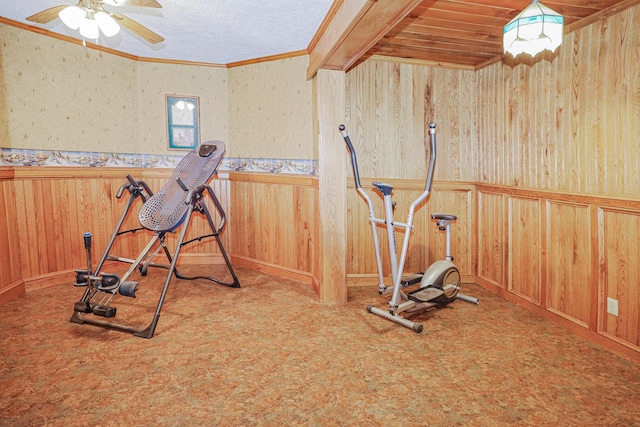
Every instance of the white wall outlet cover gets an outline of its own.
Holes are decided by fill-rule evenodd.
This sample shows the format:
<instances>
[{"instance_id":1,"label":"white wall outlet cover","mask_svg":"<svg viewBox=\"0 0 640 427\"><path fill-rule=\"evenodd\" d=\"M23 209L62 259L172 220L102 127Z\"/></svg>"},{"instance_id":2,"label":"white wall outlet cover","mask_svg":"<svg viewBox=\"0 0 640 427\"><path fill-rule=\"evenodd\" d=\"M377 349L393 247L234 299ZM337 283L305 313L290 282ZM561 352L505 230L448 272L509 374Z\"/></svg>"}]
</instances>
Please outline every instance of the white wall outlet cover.
<instances>
[{"instance_id":1,"label":"white wall outlet cover","mask_svg":"<svg viewBox=\"0 0 640 427\"><path fill-rule=\"evenodd\" d=\"M607 312L612 315L617 316L618 316L618 300L608 297L607 300Z\"/></svg>"}]
</instances>

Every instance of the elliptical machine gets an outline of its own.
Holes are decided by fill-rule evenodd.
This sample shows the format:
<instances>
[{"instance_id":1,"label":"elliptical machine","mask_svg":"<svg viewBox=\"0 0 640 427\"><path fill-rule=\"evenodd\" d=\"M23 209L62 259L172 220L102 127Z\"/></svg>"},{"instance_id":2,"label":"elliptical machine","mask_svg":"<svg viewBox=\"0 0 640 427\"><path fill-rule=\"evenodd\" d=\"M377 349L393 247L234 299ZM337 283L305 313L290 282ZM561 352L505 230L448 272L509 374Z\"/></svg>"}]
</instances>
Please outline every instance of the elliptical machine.
<instances>
[{"instance_id":1,"label":"elliptical machine","mask_svg":"<svg viewBox=\"0 0 640 427\"><path fill-rule=\"evenodd\" d=\"M450 244L450 224L458 218L454 215L437 213L430 215L436 222L439 229L446 232L446 251L444 259L436 261L423 273L418 273L403 278L402 275L406 259L414 212L417 206L430 196L436 159L435 123L431 122L429 126L430 141L429 166L424 192L410 205L406 223L394 221L393 214L395 204L391 199L393 186L379 182L374 182L373 187L382 194L385 212L385 219L375 217L373 202L366 192L361 188L355 151L343 123L339 127L351 156L351 162L357 191L365 200L369 207L369 219L372 229L379 279L378 291L381 295L393 292L386 311L374 306L368 306L367 311L407 327L418 333L422 332L423 325L401 316L401 313L414 314L434 307L447 305L455 300L459 299L475 304L479 303L478 299L460 293L460 273L453 261ZM386 226L389 245L389 252L393 285L389 287L384 283L384 279L380 247L376 228L378 224ZM405 230L402 248L398 260L395 235L395 228L401 228ZM420 282L420 287L405 294L403 288Z\"/></svg>"}]
</instances>

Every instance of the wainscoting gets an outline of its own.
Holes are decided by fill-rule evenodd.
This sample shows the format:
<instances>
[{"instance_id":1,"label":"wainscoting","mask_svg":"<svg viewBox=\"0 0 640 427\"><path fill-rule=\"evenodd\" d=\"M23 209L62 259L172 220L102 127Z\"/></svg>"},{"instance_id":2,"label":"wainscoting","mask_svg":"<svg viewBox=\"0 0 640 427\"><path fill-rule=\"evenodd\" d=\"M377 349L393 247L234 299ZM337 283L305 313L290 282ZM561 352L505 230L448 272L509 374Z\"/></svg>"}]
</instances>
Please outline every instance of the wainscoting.
<instances>
[{"instance_id":1,"label":"wainscoting","mask_svg":"<svg viewBox=\"0 0 640 427\"><path fill-rule=\"evenodd\" d=\"M498 294L566 327L578 334L636 359L640 359L640 296L638 291L640 282L638 244L640 240L640 201L627 199L597 197L518 189L510 187L477 184L478 214L475 223L478 238L477 283ZM607 312L608 298L617 301L617 316Z\"/></svg>"},{"instance_id":2,"label":"wainscoting","mask_svg":"<svg viewBox=\"0 0 640 427\"><path fill-rule=\"evenodd\" d=\"M2 212L6 219L0 222L0 296L0 303L12 299L29 289L71 281L74 270L86 266L86 255L82 235L87 231L92 233L94 266L100 258L127 204L129 192L125 190L120 198L116 197L128 174L134 179L146 182L153 192L159 190L169 178L174 170L157 168L127 168L20 167L16 168L0 168L0 199L3 203ZM311 176L240 172L222 172L209 183L219 199L227 215L227 225L221 237L234 263L291 277L318 286L312 275L318 263L314 245L316 241L317 178ZM222 262L217 246L211 238L185 246L181 254L181 263ZM127 258L135 258L150 238L150 232L143 230L120 236L110 253ZM208 227L204 218L192 219L186 238L193 238L207 233ZM127 229L139 227L137 212L143 201L137 199L124 224ZM212 203L204 198L217 225L220 219ZM171 251L177 240L177 235L168 234L166 242ZM237 197L229 196L232 190Z\"/></svg>"},{"instance_id":3,"label":"wainscoting","mask_svg":"<svg viewBox=\"0 0 640 427\"><path fill-rule=\"evenodd\" d=\"M413 220L414 227L410 238L405 272L424 272L427 267L436 260L445 257L445 233L438 230L435 221L429 216L433 213L447 213L456 215L458 219L452 226L451 246L453 256L462 276L462 280L474 281L474 267L475 241L472 228L474 213L474 186L470 184L453 184L436 182L428 203L423 202L416 210ZM368 206L356 192L354 182L351 178L348 185L347 216L347 280L350 285L378 285L378 280L371 226L368 220ZM395 187L392 197L396 204L394 219L401 222L406 222L409 206L424 190L425 183L421 181L413 181L385 179L384 182ZM376 215L380 218L384 218L384 210L381 196L372 190L372 179L361 179L362 188L368 192L374 203ZM388 242L385 226L377 226L378 237L383 253L383 261L384 271L390 275L391 268L388 256ZM398 248L406 234L401 230L397 230L396 235ZM390 279L387 284L392 284Z\"/></svg>"},{"instance_id":4,"label":"wainscoting","mask_svg":"<svg viewBox=\"0 0 640 427\"><path fill-rule=\"evenodd\" d=\"M286 175L256 173L230 172L228 177L231 190L229 213L230 222L228 231L231 241L230 251L234 263L270 273L274 273L311 284L319 293L319 285L316 273L319 269L318 230L318 181L316 177L297 175Z\"/></svg>"},{"instance_id":5,"label":"wainscoting","mask_svg":"<svg viewBox=\"0 0 640 427\"><path fill-rule=\"evenodd\" d=\"M21 237L16 226L17 222L17 213L15 207L15 192L13 179L14 173L13 168L0 168L0 304L15 298L24 293L25 289L21 265L20 246Z\"/></svg>"},{"instance_id":6,"label":"wainscoting","mask_svg":"<svg viewBox=\"0 0 640 427\"><path fill-rule=\"evenodd\" d=\"M2 293L15 286L16 281L22 279L30 288L59 283L58 275L68 279L71 272L86 265L86 254L82 237L84 232L91 232L93 243L93 263L98 262L126 206L130 193L125 190L120 198L116 197L128 174L137 180L144 180L153 191L158 191L171 175L171 169L114 168L29 167L5 168L11 172L12 180L3 180L4 202L7 232L2 234L2 238L7 240L7 245L2 245L8 253L2 257ZM119 237L111 253L131 258L137 255L148 241L151 233L143 230ZM212 240L187 246L184 251L185 259L192 257L216 257L217 247ZM210 185L223 201L228 199L228 180L213 180ZM137 212L142 203L141 198L134 201L134 208L125 221L125 228L138 228ZM203 232L204 222L193 221L187 236L196 236ZM177 236L169 235L166 240L170 248L176 242ZM228 236L224 235L223 240L226 246L230 243ZM12 272L5 280L5 271ZM211 203L210 212L216 212Z\"/></svg>"},{"instance_id":7,"label":"wainscoting","mask_svg":"<svg viewBox=\"0 0 640 427\"><path fill-rule=\"evenodd\" d=\"M431 200L416 211L406 271L420 271L444 254L444 236L429 217L432 212L452 213L459 217L452 227L452 250L465 282L474 282L598 344L634 360L640 360L640 275L638 245L640 238L640 201L524 189L497 185L435 182ZM94 264L98 260L124 208L129 192L115 198L127 175L143 180L156 192L171 175L171 169L117 168L21 167L0 169L0 201L3 205L0 227L0 304L33 289L72 281L74 269L87 264L81 233L92 231ZM228 215L228 224L221 237L235 264L301 281L320 291L319 206L318 178L313 176L241 172L222 172L210 182ZM374 293L377 283L376 268L366 204L357 196L352 179L347 182L347 235L324 236L346 246L346 285L365 285ZM385 181L395 187L396 219L405 220L407 206L422 191L424 182L397 179ZM186 247L181 258L184 263L221 262L215 242L206 240ZM122 236L112 252L125 257L135 257L148 240L148 232L143 230ZM187 236L199 236L204 222L195 217ZM617 301L617 316L607 311L609 299ZM387 245L383 227L378 228L383 250ZM125 224L137 226L137 217L132 214ZM374 203L381 209L381 197L373 193ZM371 179L362 179L363 188L369 191ZM168 236L170 249L177 236Z\"/></svg>"}]
</instances>

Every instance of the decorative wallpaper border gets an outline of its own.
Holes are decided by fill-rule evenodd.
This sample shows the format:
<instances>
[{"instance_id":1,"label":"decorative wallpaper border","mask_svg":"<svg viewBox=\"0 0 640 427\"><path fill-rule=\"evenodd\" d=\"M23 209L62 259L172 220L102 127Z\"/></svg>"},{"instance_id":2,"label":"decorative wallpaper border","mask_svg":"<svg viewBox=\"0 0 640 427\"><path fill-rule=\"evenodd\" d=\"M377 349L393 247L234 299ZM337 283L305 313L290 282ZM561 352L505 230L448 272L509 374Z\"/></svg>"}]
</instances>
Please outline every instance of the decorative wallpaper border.
<instances>
[{"instance_id":1,"label":"decorative wallpaper border","mask_svg":"<svg viewBox=\"0 0 640 427\"><path fill-rule=\"evenodd\" d=\"M176 155L166 155L92 152L62 151L55 151L24 149L0 148L0 166L65 166L88 167L129 167L152 168L175 168L179 162L186 154ZM218 171L238 171L289 174L301 174L317 176L317 160L291 159L243 158L232 158L224 157Z\"/></svg>"}]
</instances>

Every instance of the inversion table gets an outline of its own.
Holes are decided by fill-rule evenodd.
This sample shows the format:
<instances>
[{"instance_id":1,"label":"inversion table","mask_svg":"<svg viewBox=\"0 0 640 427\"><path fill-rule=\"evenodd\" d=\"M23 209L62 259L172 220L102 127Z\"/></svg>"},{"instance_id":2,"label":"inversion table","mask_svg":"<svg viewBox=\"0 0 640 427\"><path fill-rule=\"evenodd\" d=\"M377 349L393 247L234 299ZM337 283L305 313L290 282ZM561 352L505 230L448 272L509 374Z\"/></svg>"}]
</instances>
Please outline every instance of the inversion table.
<instances>
[{"instance_id":1,"label":"inversion table","mask_svg":"<svg viewBox=\"0 0 640 427\"><path fill-rule=\"evenodd\" d=\"M138 337L152 338L159 319L164 300L173 275L184 280L206 279L225 286L239 288L239 282L220 238L220 234L226 222L226 217L221 204L207 183L215 172L226 149L223 141L209 141L188 153L179 163L166 185L154 195L144 181L138 181L126 174L127 182L121 186L116 196L120 198L126 190L130 195L124 211L100 261L93 271L91 265L91 233L85 233L84 240L87 257L87 270L76 270L76 286L86 287L83 297L75 304L71 322L82 324L86 323L132 333ZM159 267L169 269L151 324L140 329L108 320L116 315L116 308L111 304L116 294L134 298L139 283L129 280L136 269L145 277L149 267ZM175 268L182 246L210 237L214 237L231 276L232 282L225 282L210 276L184 276ZM130 259L109 255L117 238L127 233L133 233L139 230L150 230L154 235L136 259ZM184 241L187 230L194 210L206 216L211 233ZM125 230L121 230L134 201L139 196L143 202L138 217L141 227ZM132 264L122 277L100 271L107 260ZM166 233L172 233L182 226L173 256L165 244ZM206 196L210 197L220 217L220 222L217 228L205 202ZM157 264L152 262L162 249L170 264Z\"/></svg>"}]
</instances>

